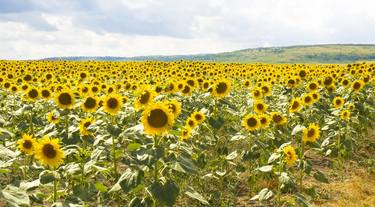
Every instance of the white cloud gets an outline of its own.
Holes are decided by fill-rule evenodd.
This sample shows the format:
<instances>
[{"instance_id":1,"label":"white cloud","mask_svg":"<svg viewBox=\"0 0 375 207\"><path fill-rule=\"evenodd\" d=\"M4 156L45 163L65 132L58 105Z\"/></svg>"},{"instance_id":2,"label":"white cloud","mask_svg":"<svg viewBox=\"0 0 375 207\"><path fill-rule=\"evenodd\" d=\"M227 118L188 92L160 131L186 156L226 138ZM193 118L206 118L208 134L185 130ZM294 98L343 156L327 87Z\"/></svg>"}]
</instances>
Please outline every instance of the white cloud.
<instances>
[{"instance_id":1,"label":"white cloud","mask_svg":"<svg viewBox=\"0 0 375 207\"><path fill-rule=\"evenodd\" d=\"M88 0L79 1L71 0L52 0L47 4L40 0L31 0L27 6L17 9L17 4L3 4L5 9L0 8L0 58L25 59L39 58L55 56L120 56L161 55L207 53L227 51L251 47L274 46L301 44L332 43L375 43L375 1L369 0L317 0L313 1L303 0L210 0L206 1L194 0L183 0L179 1L169 0L114 0L110 1ZM22 0L23 6L27 0Z\"/></svg>"}]
</instances>

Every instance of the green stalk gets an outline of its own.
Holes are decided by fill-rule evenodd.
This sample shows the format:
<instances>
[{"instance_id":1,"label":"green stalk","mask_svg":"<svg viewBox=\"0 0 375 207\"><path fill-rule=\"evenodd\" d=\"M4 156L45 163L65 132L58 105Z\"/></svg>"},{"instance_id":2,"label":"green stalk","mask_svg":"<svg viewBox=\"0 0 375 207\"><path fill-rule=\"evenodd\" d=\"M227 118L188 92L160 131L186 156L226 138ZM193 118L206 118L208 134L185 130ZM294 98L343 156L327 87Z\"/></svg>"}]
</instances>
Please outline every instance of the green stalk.
<instances>
[{"instance_id":1,"label":"green stalk","mask_svg":"<svg viewBox=\"0 0 375 207\"><path fill-rule=\"evenodd\" d=\"M278 187L277 196L277 206L280 207L282 206L281 199L281 182L279 177ZM278 176L281 176L281 172L283 168L283 162L284 161L280 160L279 164L278 168L279 166L279 173L280 175Z\"/></svg>"},{"instance_id":2,"label":"green stalk","mask_svg":"<svg viewBox=\"0 0 375 207\"><path fill-rule=\"evenodd\" d=\"M69 110L68 113L64 116L66 116L65 119L65 126L66 134L66 138L69 139Z\"/></svg>"},{"instance_id":3,"label":"green stalk","mask_svg":"<svg viewBox=\"0 0 375 207\"><path fill-rule=\"evenodd\" d=\"M28 115L28 119L30 127L30 133L33 137L34 135L34 129L32 119L32 111L30 111L30 113Z\"/></svg>"},{"instance_id":4,"label":"green stalk","mask_svg":"<svg viewBox=\"0 0 375 207\"><path fill-rule=\"evenodd\" d=\"M114 136L112 134L111 138L112 136L112 149L113 163L114 171L114 175L117 175L117 167L116 152L116 145ZM114 124L115 120L113 119L116 117L112 116L111 117L111 124Z\"/></svg>"},{"instance_id":5,"label":"green stalk","mask_svg":"<svg viewBox=\"0 0 375 207\"><path fill-rule=\"evenodd\" d=\"M154 181L157 181L158 177L158 171L157 160L154 165ZM158 145L158 143L157 136L153 136L154 146L155 149Z\"/></svg>"},{"instance_id":6,"label":"green stalk","mask_svg":"<svg viewBox=\"0 0 375 207\"><path fill-rule=\"evenodd\" d=\"M58 201L57 200L57 184L56 177L53 182L54 186L53 191L54 192L53 197L54 202Z\"/></svg>"},{"instance_id":7,"label":"green stalk","mask_svg":"<svg viewBox=\"0 0 375 207\"><path fill-rule=\"evenodd\" d=\"M304 152L304 148L305 144L303 140L301 138L301 143L300 158L300 167L299 171L300 169L299 174L299 184L300 192L304 191L303 190L303 166Z\"/></svg>"},{"instance_id":8,"label":"green stalk","mask_svg":"<svg viewBox=\"0 0 375 207\"><path fill-rule=\"evenodd\" d=\"M114 174L117 175L117 168L116 153L116 147L115 143L114 136L112 136L112 148L113 162L114 170Z\"/></svg>"}]
</instances>

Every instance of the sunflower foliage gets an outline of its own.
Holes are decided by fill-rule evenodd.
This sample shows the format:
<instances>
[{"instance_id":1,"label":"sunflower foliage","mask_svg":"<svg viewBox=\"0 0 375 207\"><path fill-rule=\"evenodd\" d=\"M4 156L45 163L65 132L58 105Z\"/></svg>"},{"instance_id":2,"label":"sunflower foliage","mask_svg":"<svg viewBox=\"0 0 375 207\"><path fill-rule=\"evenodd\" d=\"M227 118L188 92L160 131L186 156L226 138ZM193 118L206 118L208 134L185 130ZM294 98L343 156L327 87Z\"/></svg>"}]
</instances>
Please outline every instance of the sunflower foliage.
<instances>
[{"instance_id":1,"label":"sunflower foliage","mask_svg":"<svg viewBox=\"0 0 375 207\"><path fill-rule=\"evenodd\" d=\"M283 199L283 195L292 195L297 203L306 207L315 196L314 190L303 185L308 176L326 184L329 180L314 164L311 156L327 157L333 161L334 166L340 168L345 160L359 157L358 149L364 146L374 146L374 140L366 136L373 126L375 115L374 81L375 65L370 63L355 63L346 65L290 64L248 64L192 62L188 61L168 62L119 62L15 61L0 61L0 205L23 206L47 206L53 204L67 206L81 205L94 206L235 206L237 198L241 192L246 192L252 203L259 205L292 205L289 200Z\"/></svg>"}]
</instances>

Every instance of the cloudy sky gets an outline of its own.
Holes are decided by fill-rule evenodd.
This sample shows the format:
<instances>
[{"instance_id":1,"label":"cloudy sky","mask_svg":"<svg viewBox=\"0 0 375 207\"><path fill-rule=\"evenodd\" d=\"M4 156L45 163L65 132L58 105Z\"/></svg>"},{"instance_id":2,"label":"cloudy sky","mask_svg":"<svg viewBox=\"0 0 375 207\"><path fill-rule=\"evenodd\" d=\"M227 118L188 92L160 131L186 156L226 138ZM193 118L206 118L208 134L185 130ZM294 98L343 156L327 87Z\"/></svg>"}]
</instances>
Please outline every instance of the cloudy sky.
<instances>
[{"instance_id":1,"label":"cloudy sky","mask_svg":"<svg viewBox=\"0 0 375 207\"><path fill-rule=\"evenodd\" d=\"M221 52L254 47L281 46L307 44L340 43L375 43L375 0L369 0L0 0L0 59L32 59L55 56L126 56L188 54Z\"/></svg>"}]
</instances>

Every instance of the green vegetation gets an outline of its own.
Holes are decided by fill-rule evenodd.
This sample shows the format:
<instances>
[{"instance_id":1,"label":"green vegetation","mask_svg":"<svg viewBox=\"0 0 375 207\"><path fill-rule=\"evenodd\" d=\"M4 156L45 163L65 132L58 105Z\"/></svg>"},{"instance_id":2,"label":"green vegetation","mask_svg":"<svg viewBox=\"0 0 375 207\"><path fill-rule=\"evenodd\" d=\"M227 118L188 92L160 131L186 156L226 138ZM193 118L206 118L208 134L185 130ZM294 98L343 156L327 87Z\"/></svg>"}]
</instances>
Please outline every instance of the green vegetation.
<instances>
[{"instance_id":1,"label":"green vegetation","mask_svg":"<svg viewBox=\"0 0 375 207\"><path fill-rule=\"evenodd\" d=\"M375 45L343 44L332 44L330 45L319 45L301 46L279 47L260 48L239 50L237 51L228 52L213 54L187 55L167 56L152 56L130 57L75 57L53 58L48 58L45 60L73 60L77 61L90 60L115 61L139 61L156 60L163 61L190 60L216 62L229 62L252 63L258 62L271 63L346 63L360 61L375 61Z\"/></svg>"}]
</instances>

